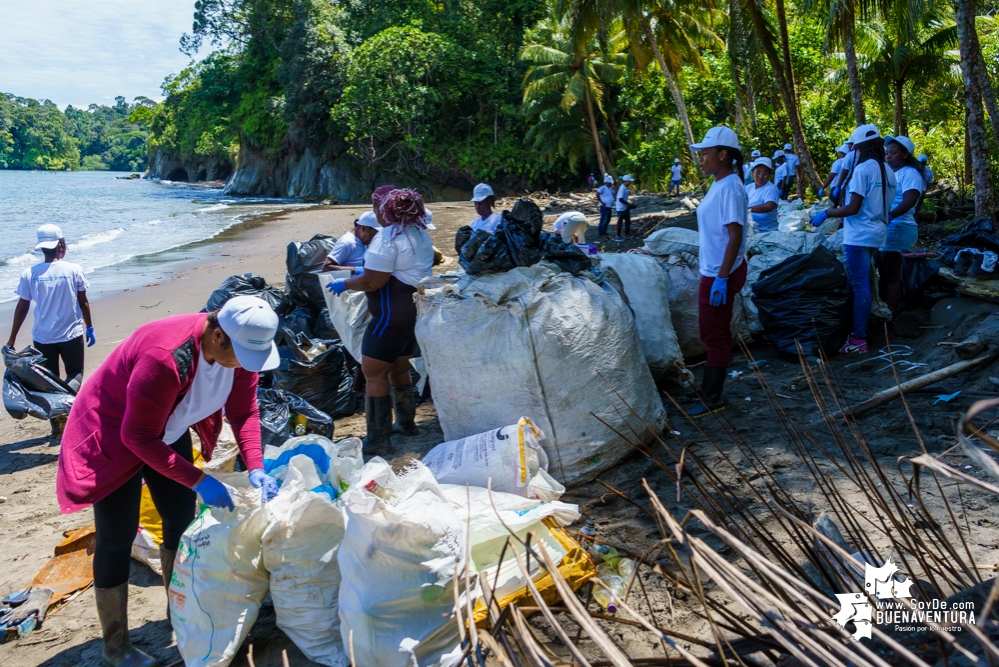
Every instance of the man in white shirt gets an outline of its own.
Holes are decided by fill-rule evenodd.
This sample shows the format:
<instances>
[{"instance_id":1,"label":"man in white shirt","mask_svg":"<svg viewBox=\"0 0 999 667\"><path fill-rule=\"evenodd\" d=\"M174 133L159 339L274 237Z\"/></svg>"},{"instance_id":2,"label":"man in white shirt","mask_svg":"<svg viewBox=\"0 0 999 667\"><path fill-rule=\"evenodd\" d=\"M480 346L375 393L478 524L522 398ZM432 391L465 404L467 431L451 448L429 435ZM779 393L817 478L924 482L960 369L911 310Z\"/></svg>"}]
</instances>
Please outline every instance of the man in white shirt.
<instances>
[{"instance_id":1,"label":"man in white shirt","mask_svg":"<svg viewBox=\"0 0 999 667\"><path fill-rule=\"evenodd\" d=\"M473 191L473 196L471 200L479 217L470 223L471 228L476 231L481 230L493 234L502 219L500 214L493 212L493 208L496 198L490 185L483 183L476 185Z\"/></svg>"},{"instance_id":2,"label":"man in white shirt","mask_svg":"<svg viewBox=\"0 0 999 667\"><path fill-rule=\"evenodd\" d=\"M344 270L352 271L355 276L363 273L364 258L367 248L381 227L373 211L368 211L360 216L352 230L347 232L338 239L324 263L322 270L324 272Z\"/></svg>"},{"instance_id":3,"label":"man in white shirt","mask_svg":"<svg viewBox=\"0 0 999 667\"><path fill-rule=\"evenodd\" d=\"M670 188L668 196L672 196L675 189L676 196L680 196L680 185L682 181L682 169L679 158L675 158L671 170Z\"/></svg>"},{"instance_id":4,"label":"man in white shirt","mask_svg":"<svg viewBox=\"0 0 999 667\"><path fill-rule=\"evenodd\" d=\"M614 207L616 196L616 192L614 186L614 178L609 174L605 174L604 179L604 183L597 191L599 202L599 213L598 236L604 239L607 235L607 228L609 224Z\"/></svg>"},{"instance_id":5,"label":"man in white shirt","mask_svg":"<svg viewBox=\"0 0 999 667\"><path fill-rule=\"evenodd\" d=\"M751 153L751 159L744 164L742 176L744 184L748 187L753 183L752 164L761 157L760 150L753 150Z\"/></svg>"},{"instance_id":6,"label":"man in white shirt","mask_svg":"<svg viewBox=\"0 0 999 667\"><path fill-rule=\"evenodd\" d=\"M585 242L588 225L584 214L577 211L569 211L559 216L556 220L553 226L553 232L561 235L562 239L565 243L579 244Z\"/></svg>"},{"instance_id":7,"label":"man in white shirt","mask_svg":"<svg viewBox=\"0 0 999 667\"><path fill-rule=\"evenodd\" d=\"M616 233L615 242L622 242L624 239L622 235L622 225L624 228L624 235L630 234L630 230L631 220L630 211L633 206L629 201L629 186L634 180L631 175L625 175L622 179L622 183L618 191L616 206L617 212Z\"/></svg>"},{"instance_id":8,"label":"man in white shirt","mask_svg":"<svg viewBox=\"0 0 999 667\"><path fill-rule=\"evenodd\" d=\"M68 248L60 228L52 223L38 227L36 250L43 251L44 261L23 271L15 293L20 298L14 310L11 332L6 348L15 348L17 335L30 309L31 301L35 302L34 322L32 329L33 346L45 357L44 367L58 377L60 357L66 372L66 379L80 381L84 370L84 345L93 346L96 342L89 303L86 292L89 283L81 266L62 260ZM53 437L61 435L61 423L52 419Z\"/></svg>"},{"instance_id":9,"label":"man in white shirt","mask_svg":"<svg viewBox=\"0 0 999 667\"><path fill-rule=\"evenodd\" d=\"M845 145L836 146L836 158L831 165L828 175L818 193L821 200L826 195L831 185L835 184L840 172L847 150ZM830 192L830 199L832 199L832 195Z\"/></svg>"},{"instance_id":10,"label":"man in white shirt","mask_svg":"<svg viewBox=\"0 0 999 667\"><path fill-rule=\"evenodd\" d=\"M788 168L784 152L781 150L776 150L772 159L776 166L774 172L774 183L778 190L780 199L786 199L785 191L783 186L788 176Z\"/></svg>"},{"instance_id":11,"label":"man in white shirt","mask_svg":"<svg viewBox=\"0 0 999 667\"><path fill-rule=\"evenodd\" d=\"M791 189L794 188L797 178L797 169L801 159L793 152L792 144L786 143L783 150L785 159L787 176L785 180L785 186L782 195L782 199L789 199Z\"/></svg>"}]
</instances>

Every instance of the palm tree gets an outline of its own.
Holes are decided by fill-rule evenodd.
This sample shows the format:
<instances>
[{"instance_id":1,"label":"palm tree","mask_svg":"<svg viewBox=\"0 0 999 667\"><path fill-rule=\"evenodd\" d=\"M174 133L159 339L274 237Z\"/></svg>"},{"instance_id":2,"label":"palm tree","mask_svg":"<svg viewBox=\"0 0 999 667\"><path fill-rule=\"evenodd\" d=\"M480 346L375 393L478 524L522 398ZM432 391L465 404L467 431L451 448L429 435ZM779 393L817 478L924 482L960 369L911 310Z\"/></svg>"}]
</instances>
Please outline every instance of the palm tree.
<instances>
[{"instance_id":1,"label":"palm tree","mask_svg":"<svg viewBox=\"0 0 999 667\"><path fill-rule=\"evenodd\" d=\"M965 93L966 123L966 135L971 154L975 192L975 215L993 217L995 213L995 199L992 187L992 176L982 97L982 78L977 70L979 62L983 62L975 24L976 10L974 0L955 0L955 20L960 50L960 65Z\"/></svg>"},{"instance_id":2,"label":"palm tree","mask_svg":"<svg viewBox=\"0 0 999 667\"><path fill-rule=\"evenodd\" d=\"M857 126L867 123L855 45L855 34L857 7L855 0L805 0L802 5L803 12L822 12L826 17L826 44L830 49L842 45L855 119ZM868 4L862 0L861 9L866 10Z\"/></svg>"},{"instance_id":3,"label":"palm tree","mask_svg":"<svg viewBox=\"0 0 999 667\"><path fill-rule=\"evenodd\" d=\"M571 117L573 110L580 106L584 114L598 165L602 173L610 173L612 164L601 140L597 117L605 118L604 103L606 87L619 81L624 70L626 57L620 52L626 42L620 30L602 39L592 38L586 49L573 49L568 28L564 21L551 17L540 21L527 36L519 57L533 63L525 75L523 101L537 118L549 125L563 125L566 120L553 113L544 113L544 100L552 101L557 93L557 105L563 114ZM540 129L536 134L540 137L545 131Z\"/></svg>"},{"instance_id":4,"label":"palm tree","mask_svg":"<svg viewBox=\"0 0 999 667\"><path fill-rule=\"evenodd\" d=\"M957 45L957 31L952 22L934 19L917 27L917 32L912 39L882 21L873 21L866 24L857 42L861 54L860 71L863 83L882 101L891 101L894 107L894 135L909 135L904 110L904 90L910 82L921 88L949 75L956 60L947 51Z\"/></svg>"}]
</instances>

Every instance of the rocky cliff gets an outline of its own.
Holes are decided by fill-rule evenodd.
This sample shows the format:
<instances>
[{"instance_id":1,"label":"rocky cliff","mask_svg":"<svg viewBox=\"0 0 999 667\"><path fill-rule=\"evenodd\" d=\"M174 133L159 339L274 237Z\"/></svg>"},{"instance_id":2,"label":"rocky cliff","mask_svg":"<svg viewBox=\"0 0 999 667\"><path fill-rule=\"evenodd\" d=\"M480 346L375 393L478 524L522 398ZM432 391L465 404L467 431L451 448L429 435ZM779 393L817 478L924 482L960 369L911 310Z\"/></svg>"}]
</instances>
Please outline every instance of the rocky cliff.
<instances>
[{"instance_id":1,"label":"rocky cliff","mask_svg":"<svg viewBox=\"0 0 999 667\"><path fill-rule=\"evenodd\" d=\"M175 181L224 181L229 178L233 171L233 166L230 160L213 156L184 159L168 154L160 147L151 157L145 178Z\"/></svg>"}]
</instances>

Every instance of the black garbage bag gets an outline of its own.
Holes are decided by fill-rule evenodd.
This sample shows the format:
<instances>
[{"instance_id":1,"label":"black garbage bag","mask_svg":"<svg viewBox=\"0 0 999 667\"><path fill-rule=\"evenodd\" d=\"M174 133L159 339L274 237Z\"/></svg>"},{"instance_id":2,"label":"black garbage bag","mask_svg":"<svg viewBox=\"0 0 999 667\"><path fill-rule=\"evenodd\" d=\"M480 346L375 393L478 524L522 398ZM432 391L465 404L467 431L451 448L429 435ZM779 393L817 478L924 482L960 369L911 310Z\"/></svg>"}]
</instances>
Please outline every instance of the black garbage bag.
<instances>
[{"instance_id":1,"label":"black garbage bag","mask_svg":"<svg viewBox=\"0 0 999 667\"><path fill-rule=\"evenodd\" d=\"M297 415L305 418L305 433L317 433L331 439L334 434L334 424L330 416L314 407L297 395L284 390L259 388L257 394L258 407L260 415L262 445L282 446L289 438L296 436L293 424Z\"/></svg>"},{"instance_id":2,"label":"black garbage bag","mask_svg":"<svg viewBox=\"0 0 999 667\"><path fill-rule=\"evenodd\" d=\"M784 354L797 356L799 342L805 355L817 356L821 350L828 354L834 354L846 339L851 323L851 308L848 296L848 282L845 267L827 248L820 246L809 254L795 255L763 272L752 287L753 297L765 335Z\"/></svg>"},{"instance_id":3,"label":"black garbage bag","mask_svg":"<svg viewBox=\"0 0 999 667\"><path fill-rule=\"evenodd\" d=\"M309 338L317 337L315 330L315 325L318 314L314 311L308 308L298 307L289 314L281 316L280 321L280 326L287 329L296 334L303 334Z\"/></svg>"},{"instance_id":4,"label":"black garbage bag","mask_svg":"<svg viewBox=\"0 0 999 667\"><path fill-rule=\"evenodd\" d=\"M297 306L305 307L318 311L325 307L325 300L318 276L325 261L337 240L332 236L317 234L308 241L289 243L287 247L286 262L287 273L285 291Z\"/></svg>"},{"instance_id":5,"label":"black garbage bag","mask_svg":"<svg viewBox=\"0 0 999 667\"><path fill-rule=\"evenodd\" d=\"M324 340L340 340L340 337L331 321L328 308L323 308L317 316L313 324L313 330L316 338Z\"/></svg>"},{"instance_id":6,"label":"black garbage bag","mask_svg":"<svg viewBox=\"0 0 999 667\"><path fill-rule=\"evenodd\" d=\"M229 276L219 287L214 290L201 312L210 312L218 309L232 297L245 295L256 296L266 301L279 315L290 311L292 307L289 301L281 290L273 286L269 286L263 277L253 273Z\"/></svg>"},{"instance_id":7,"label":"black garbage bag","mask_svg":"<svg viewBox=\"0 0 999 667\"><path fill-rule=\"evenodd\" d=\"M3 348L3 358L6 369L4 373L2 390L4 407L13 418L22 419L28 415L41 419L51 419L68 415L76 394L76 389L53 374L41 365L45 359L39 351L31 345L18 352L10 348Z\"/></svg>"},{"instance_id":8,"label":"black garbage bag","mask_svg":"<svg viewBox=\"0 0 999 667\"><path fill-rule=\"evenodd\" d=\"M939 242L939 253L941 263L947 266L953 266L958 252L965 248L976 248L983 251L988 250L999 253L999 236L996 232L992 219L987 217L981 217L975 219L962 230L945 237Z\"/></svg>"},{"instance_id":9,"label":"black garbage bag","mask_svg":"<svg viewBox=\"0 0 999 667\"><path fill-rule=\"evenodd\" d=\"M582 251L577 245L563 241L561 235L548 232L543 232L540 236L540 241L543 253L543 258L556 264L564 270L577 275L592 268L592 262L589 256Z\"/></svg>"},{"instance_id":10,"label":"black garbage bag","mask_svg":"<svg viewBox=\"0 0 999 667\"><path fill-rule=\"evenodd\" d=\"M346 364L346 353L341 342L337 340L312 340L284 329L278 349L282 359L279 367L273 370L273 388L287 391L295 394L334 419L355 414L357 407L357 398L352 388L354 379ZM307 353L315 345L323 345L326 349L310 359Z\"/></svg>"},{"instance_id":11,"label":"black garbage bag","mask_svg":"<svg viewBox=\"0 0 999 667\"><path fill-rule=\"evenodd\" d=\"M899 312L918 306L930 306L940 299L954 297L960 294L956 287L945 282L938 275L941 264L924 257L908 257L902 256L902 299L899 305Z\"/></svg>"}]
</instances>

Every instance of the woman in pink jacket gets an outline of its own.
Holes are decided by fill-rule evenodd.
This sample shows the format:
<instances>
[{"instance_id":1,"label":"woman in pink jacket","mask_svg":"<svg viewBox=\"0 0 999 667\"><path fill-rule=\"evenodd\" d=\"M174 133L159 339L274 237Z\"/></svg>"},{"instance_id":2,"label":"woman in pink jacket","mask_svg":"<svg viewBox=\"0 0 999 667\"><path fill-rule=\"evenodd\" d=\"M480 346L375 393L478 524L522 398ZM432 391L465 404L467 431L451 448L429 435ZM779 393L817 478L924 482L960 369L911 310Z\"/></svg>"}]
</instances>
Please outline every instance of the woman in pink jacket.
<instances>
[{"instance_id":1,"label":"woman in pink jacket","mask_svg":"<svg viewBox=\"0 0 999 667\"><path fill-rule=\"evenodd\" d=\"M279 318L263 300L243 295L230 300L217 312L173 316L140 327L116 349L81 388L66 425L59 458L57 492L61 512L68 513L93 505L96 528L94 585L104 644L102 664L151 667L159 663L131 645L128 634L127 611L128 581L131 547L138 528L141 487L144 480L163 522L163 542L160 550L164 585L169 586L180 536L195 517L196 492L209 506L234 508L225 485L194 467L190 427L197 429L204 457L209 460L222 427L222 409L232 428L254 487L260 488L265 502L278 493L276 481L264 473L256 392L259 372L277 367L279 360L274 340Z\"/></svg>"}]
</instances>

